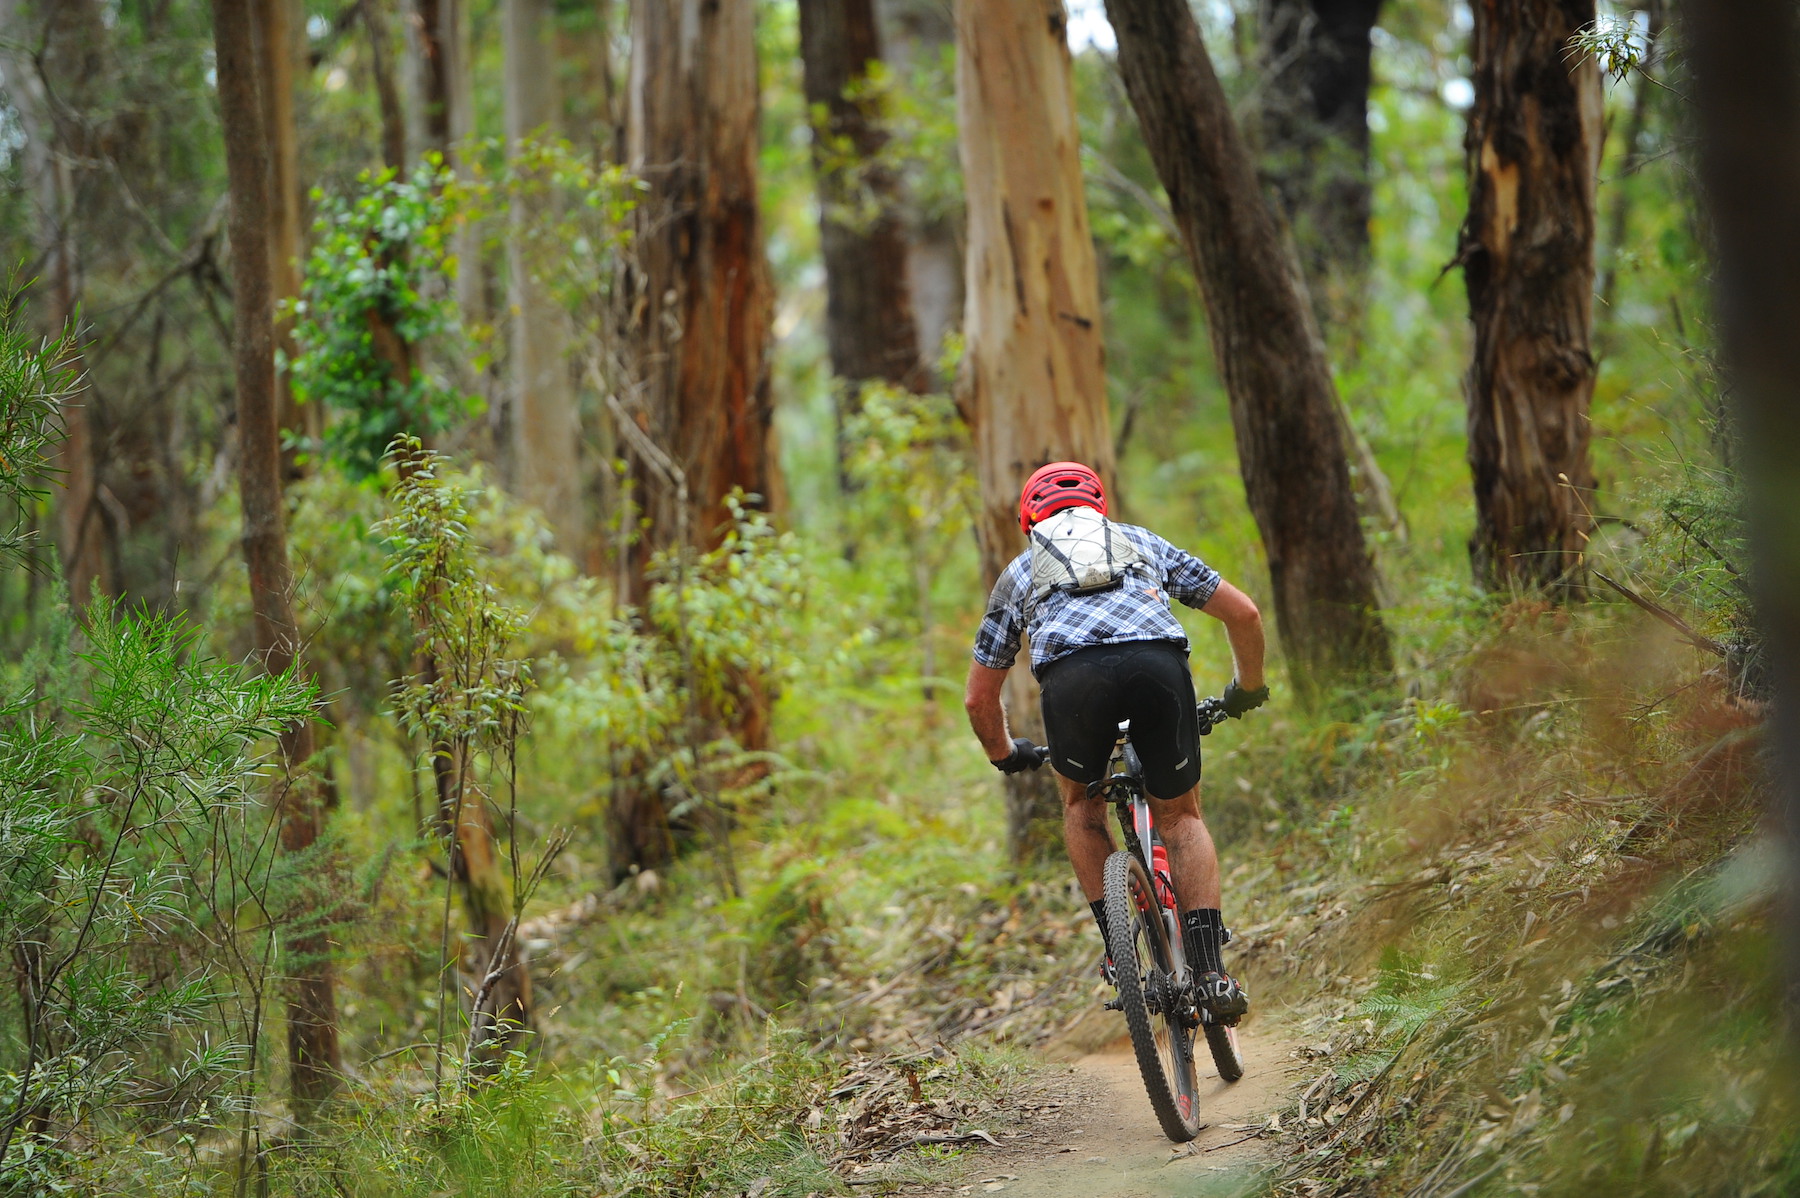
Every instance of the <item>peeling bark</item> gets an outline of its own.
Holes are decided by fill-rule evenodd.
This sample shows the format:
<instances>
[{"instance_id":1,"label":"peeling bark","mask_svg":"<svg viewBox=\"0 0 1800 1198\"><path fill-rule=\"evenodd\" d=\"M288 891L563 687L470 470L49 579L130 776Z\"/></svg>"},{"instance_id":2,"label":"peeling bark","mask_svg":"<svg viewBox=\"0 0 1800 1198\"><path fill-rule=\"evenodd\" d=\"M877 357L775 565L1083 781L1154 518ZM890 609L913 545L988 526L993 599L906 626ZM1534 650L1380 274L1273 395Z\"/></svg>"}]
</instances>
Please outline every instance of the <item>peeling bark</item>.
<instances>
[{"instance_id":1,"label":"peeling bark","mask_svg":"<svg viewBox=\"0 0 1800 1198\"><path fill-rule=\"evenodd\" d=\"M1591 350L1594 275L1595 197L1603 118L1599 68L1590 56L1570 57L1569 37L1594 20L1594 0L1496 0L1474 7L1475 100L1466 136L1471 201L1459 248L1473 322L1474 352L1466 382L1468 445L1478 520L1469 546L1476 582L1490 588L1535 587L1576 594L1582 579L1585 543L1593 526L1589 408L1596 372Z\"/></svg>"},{"instance_id":2,"label":"peeling bark","mask_svg":"<svg viewBox=\"0 0 1800 1198\"><path fill-rule=\"evenodd\" d=\"M957 106L967 208L965 351L956 397L974 439L981 508L977 523L984 586L991 586L1024 544L1018 526L1018 496L1029 473L1056 460L1082 460L1113 484L1113 447L1108 419L1097 266L1082 184L1069 52L1061 0L960 0L957 6ZM1059 844L1060 805L1052 778L1028 772L1007 779L1009 848L1015 861L1048 854ZM1022 665L1008 676L1004 698L1015 734L1044 739L1036 682Z\"/></svg>"}]
</instances>

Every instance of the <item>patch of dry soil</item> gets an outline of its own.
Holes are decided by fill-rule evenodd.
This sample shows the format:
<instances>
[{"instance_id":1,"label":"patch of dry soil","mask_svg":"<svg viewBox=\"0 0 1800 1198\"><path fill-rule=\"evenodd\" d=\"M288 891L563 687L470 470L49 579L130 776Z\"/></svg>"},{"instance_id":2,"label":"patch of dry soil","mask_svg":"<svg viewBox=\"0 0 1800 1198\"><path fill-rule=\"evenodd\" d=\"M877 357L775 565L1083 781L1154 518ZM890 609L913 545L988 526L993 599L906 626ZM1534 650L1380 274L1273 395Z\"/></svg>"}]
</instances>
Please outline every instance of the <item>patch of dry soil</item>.
<instances>
[{"instance_id":1,"label":"patch of dry soil","mask_svg":"<svg viewBox=\"0 0 1800 1198\"><path fill-rule=\"evenodd\" d=\"M1239 1032L1246 1074L1237 1084L1220 1081L1207 1056L1202 1058L1201 1108L1207 1125L1191 1145L1176 1146L1162 1135L1151 1109L1120 1014L1096 1011L1084 1016L1045 1050L1068 1071L1046 1078L1046 1089L1068 1088L1067 1114L1055 1125L1034 1129L1028 1137L1009 1141L1001 1152L981 1152L973 1170L936 1192L974 1197L999 1192L1010 1198L1219 1198L1252 1190L1272 1151L1272 1141L1257 1135L1286 1102L1293 1083L1293 1041L1277 1021L1252 1018Z\"/></svg>"}]
</instances>

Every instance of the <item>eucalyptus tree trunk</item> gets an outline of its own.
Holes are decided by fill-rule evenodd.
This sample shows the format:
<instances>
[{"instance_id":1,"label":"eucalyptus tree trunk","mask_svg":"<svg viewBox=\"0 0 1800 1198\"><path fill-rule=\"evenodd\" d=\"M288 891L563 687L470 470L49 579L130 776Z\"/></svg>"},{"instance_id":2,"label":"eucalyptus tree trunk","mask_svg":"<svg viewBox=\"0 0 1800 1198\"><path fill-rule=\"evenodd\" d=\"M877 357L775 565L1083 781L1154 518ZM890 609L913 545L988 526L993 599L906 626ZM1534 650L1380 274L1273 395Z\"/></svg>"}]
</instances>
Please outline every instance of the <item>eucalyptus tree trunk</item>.
<instances>
[{"instance_id":1,"label":"eucalyptus tree trunk","mask_svg":"<svg viewBox=\"0 0 1800 1198\"><path fill-rule=\"evenodd\" d=\"M731 515L725 501L736 490L766 508L780 505L767 356L773 298L763 246L757 194L758 99L753 0L634 0L631 7L631 58L626 137L629 168L645 184L635 209L631 257L620 288L619 322L622 368L615 412L630 497L619 526L633 537L621 552L626 598L640 606L649 592L648 565L659 550L683 555L717 546ZM609 825L614 873L665 861L674 843L661 797L648 786L622 782L614 788ZM754 751L768 746L768 694L757 678L734 678L727 683L738 693L728 726L738 745ZM728 722L717 712L705 711L688 720L691 737L704 738Z\"/></svg>"},{"instance_id":2,"label":"eucalyptus tree trunk","mask_svg":"<svg viewBox=\"0 0 1800 1198\"><path fill-rule=\"evenodd\" d=\"M630 170L646 184L634 214L633 260L625 282L624 337L631 394L622 397L635 423L678 472L679 480L635 449L627 453L638 503L649 524L633 551L633 599L641 599L650 553L678 545L715 546L729 514L723 500L737 487L772 504L777 486L767 356L773 297L763 246L756 187L758 93L751 0L640 0L632 5L632 58L627 136Z\"/></svg>"},{"instance_id":3,"label":"eucalyptus tree trunk","mask_svg":"<svg viewBox=\"0 0 1800 1198\"><path fill-rule=\"evenodd\" d=\"M1286 215L1320 323L1360 324L1369 267L1371 202L1368 104L1371 81L1372 33L1382 0L1262 0L1265 71L1261 92L1262 166Z\"/></svg>"},{"instance_id":4,"label":"eucalyptus tree trunk","mask_svg":"<svg viewBox=\"0 0 1800 1198\"><path fill-rule=\"evenodd\" d=\"M1793 449L1800 444L1800 337L1800 221L1800 46L1793 7L1784 0L1695 0L1681 10L1698 120L1699 159L1716 245L1715 282L1730 406L1742 455L1751 541L1756 563L1754 583L1767 672L1776 693L1766 736L1774 768L1773 821L1783 856L1779 913L1772 922L1785 953L1784 995L1790 1046L1800 1028L1800 464Z\"/></svg>"},{"instance_id":5,"label":"eucalyptus tree trunk","mask_svg":"<svg viewBox=\"0 0 1800 1198\"><path fill-rule=\"evenodd\" d=\"M887 136L881 125L879 98L865 91L870 64L880 63L881 51L873 0L800 0L799 13L805 96L810 109L825 116L813 129L813 161L819 197L821 250L826 272L826 334L832 369L836 377L838 470L841 487L849 489L844 423L859 410L862 385L877 380L921 390L925 382L906 280L906 245L899 216L897 180L878 158Z\"/></svg>"},{"instance_id":6,"label":"eucalyptus tree trunk","mask_svg":"<svg viewBox=\"0 0 1800 1198\"><path fill-rule=\"evenodd\" d=\"M1070 61L1061 0L959 0L957 7L957 110L967 207L965 347L957 400L973 434L981 508L977 522L984 585L990 587L1024 545L1018 526L1018 498L1030 472L1051 461L1080 460L1113 482L1113 449L1107 411L1097 267L1082 183ZM1009 845L1015 861L1051 854L1059 843L1060 805L1052 778L1035 771L1007 779ZM1022 662L1008 677L1004 697L1014 733L1043 741L1037 686Z\"/></svg>"},{"instance_id":7,"label":"eucalyptus tree trunk","mask_svg":"<svg viewBox=\"0 0 1800 1198\"><path fill-rule=\"evenodd\" d=\"M292 577L287 551L275 379L269 237L268 162L249 8L234 0L212 0L217 80L230 200L228 233L232 250L235 373L244 558L248 572L256 652L265 669L275 675L299 667L300 640L292 602ZM303 1118L334 1089L340 1068L331 946L325 931L312 929L286 941L292 987L287 1002L290 1078L294 1107ZM279 734L289 778L279 800L282 848L291 854L311 849L323 829L324 797L308 769L315 743L311 720L299 720Z\"/></svg>"},{"instance_id":8,"label":"eucalyptus tree trunk","mask_svg":"<svg viewBox=\"0 0 1800 1198\"><path fill-rule=\"evenodd\" d=\"M1571 55L1569 38L1595 20L1594 0L1494 0L1475 6L1473 42L1475 100L1465 137L1471 199L1459 246L1473 325L1473 355L1466 383L1469 453L1477 522L1469 547L1476 581L1487 588L1548 588L1570 597L1580 592L1586 540L1593 527L1589 408L1596 374L1591 349L1595 247L1595 190L1604 127L1599 67L1590 55Z\"/></svg>"},{"instance_id":9,"label":"eucalyptus tree trunk","mask_svg":"<svg viewBox=\"0 0 1800 1198\"><path fill-rule=\"evenodd\" d=\"M45 332L55 336L77 320L82 297L82 269L78 230L76 162L87 159L81 123L68 118L82 109L84 94L102 70L104 30L91 0L0 0L0 29L7 30L4 45L6 83L20 124L25 182L35 204ZM89 391L77 390L64 399L60 413L63 435L54 456L60 490L54 504L56 549L72 603L78 611L88 602L96 582L107 593L114 589L108 568L109 528L99 501L99 477ZM81 331L75 326L70 366L83 372Z\"/></svg>"},{"instance_id":10,"label":"eucalyptus tree trunk","mask_svg":"<svg viewBox=\"0 0 1800 1198\"><path fill-rule=\"evenodd\" d=\"M543 279L555 249L531 234L531 226L543 224L554 201L547 188L532 195L517 191L511 201L507 258L513 326L511 361L514 389L510 417L512 477L517 491L543 512L555 533L558 548L582 566L586 564L584 489L581 482L580 428L570 370L568 317ZM506 129L509 152L516 157L524 141L552 137L557 129L556 59L552 47L553 0L504 0L504 25Z\"/></svg>"},{"instance_id":11,"label":"eucalyptus tree trunk","mask_svg":"<svg viewBox=\"0 0 1800 1198\"><path fill-rule=\"evenodd\" d=\"M1278 625L1293 684L1304 698L1338 683L1386 678L1392 672L1391 644L1377 608L1378 578L1359 523L1346 456L1345 427L1323 345L1294 256L1284 243L1193 18L1183 0L1107 0L1107 11L1118 39L1119 68L1202 290L1216 358L1227 388L1246 494L1265 546Z\"/></svg>"},{"instance_id":12,"label":"eucalyptus tree trunk","mask_svg":"<svg viewBox=\"0 0 1800 1198\"><path fill-rule=\"evenodd\" d=\"M299 47L297 33L305 18L294 0L255 0L251 7L258 54L265 142L268 148L269 176L269 237L272 293L278 306L298 298L301 284L302 227L302 188L299 177L295 103L295 68ZM300 406L286 374L278 372L276 382L280 427L286 438L318 437L323 431L321 405ZM295 354L291 317L277 310L275 332L277 348L291 361ZM283 476L292 479L303 473L298 448L290 444L283 448Z\"/></svg>"}]
</instances>

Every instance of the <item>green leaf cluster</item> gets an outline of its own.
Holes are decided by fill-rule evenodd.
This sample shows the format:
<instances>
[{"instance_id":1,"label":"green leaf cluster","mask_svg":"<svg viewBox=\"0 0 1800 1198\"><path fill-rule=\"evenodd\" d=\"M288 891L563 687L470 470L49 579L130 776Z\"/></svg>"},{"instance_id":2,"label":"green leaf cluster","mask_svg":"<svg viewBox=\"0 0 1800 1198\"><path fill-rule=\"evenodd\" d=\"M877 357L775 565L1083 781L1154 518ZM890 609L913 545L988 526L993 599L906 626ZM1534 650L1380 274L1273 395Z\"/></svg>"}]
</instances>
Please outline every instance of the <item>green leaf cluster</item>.
<instances>
[{"instance_id":1,"label":"green leaf cluster","mask_svg":"<svg viewBox=\"0 0 1800 1198\"><path fill-rule=\"evenodd\" d=\"M457 269L449 247L455 209L444 191L452 176L435 157L403 180L393 170L359 175L356 195L312 194L317 210L301 299L294 305L296 354L288 368L299 400L326 405L329 414L320 451L362 475L376 474L388 445L401 433L430 438L475 413L480 404L425 368L418 355L421 346L460 328L455 303L447 285Z\"/></svg>"}]
</instances>

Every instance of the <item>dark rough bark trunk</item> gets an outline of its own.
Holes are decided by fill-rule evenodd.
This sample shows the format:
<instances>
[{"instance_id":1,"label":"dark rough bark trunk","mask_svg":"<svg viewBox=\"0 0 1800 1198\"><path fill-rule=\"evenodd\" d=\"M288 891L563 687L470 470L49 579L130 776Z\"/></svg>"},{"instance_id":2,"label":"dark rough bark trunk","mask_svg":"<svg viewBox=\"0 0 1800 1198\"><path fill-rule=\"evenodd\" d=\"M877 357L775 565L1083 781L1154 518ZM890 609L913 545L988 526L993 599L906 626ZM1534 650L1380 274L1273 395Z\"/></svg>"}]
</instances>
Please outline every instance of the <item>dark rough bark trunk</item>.
<instances>
[{"instance_id":1,"label":"dark rough bark trunk","mask_svg":"<svg viewBox=\"0 0 1800 1198\"><path fill-rule=\"evenodd\" d=\"M1371 75L1371 31L1376 23L1381 0L1263 0L1265 74L1261 110L1263 166L1289 222L1320 324L1360 323L1370 257L1370 143L1367 114Z\"/></svg>"},{"instance_id":2,"label":"dark rough bark trunk","mask_svg":"<svg viewBox=\"0 0 1800 1198\"><path fill-rule=\"evenodd\" d=\"M1569 37L1594 20L1594 0L1496 0L1474 7L1475 98L1466 139L1471 202L1458 253L1464 271L1475 338L1466 388L1470 463L1476 502L1476 529L1469 544L1476 581L1487 588L1549 587L1578 594L1585 543L1593 525L1589 409L1596 370L1590 347L1593 313L1595 194L1603 115L1598 67L1590 56L1570 56Z\"/></svg>"},{"instance_id":3,"label":"dark rough bark trunk","mask_svg":"<svg viewBox=\"0 0 1800 1198\"><path fill-rule=\"evenodd\" d=\"M1291 253L1284 243L1191 14L1182 0L1107 0L1107 10L1119 42L1119 68L1202 289L1215 354L1227 386L1245 490L1267 554L1278 625L1295 687L1305 696L1340 682L1386 677L1393 667L1389 639L1377 609L1377 576L1356 512L1338 403L1323 345Z\"/></svg>"},{"instance_id":4,"label":"dark rough bark trunk","mask_svg":"<svg viewBox=\"0 0 1800 1198\"><path fill-rule=\"evenodd\" d=\"M624 347L623 414L634 432L622 438L634 506L624 527L642 529L628 550L628 597L635 604L646 598L650 559L659 550L713 548L730 516L724 500L738 488L769 509L780 506L767 356L773 300L758 211L756 174L758 94L751 0L637 0L632 6L632 55L627 137L629 167L647 186L637 202L631 264L622 283L620 342ZM731 728L740 746L758 750L767 744L767 699L753 679L740 679L740 706ZM646 802L620 814L625 822L662 809ZM660 843L661 832L648 828L628 843Z\"/></svg>"},{"instance_id":5,"label":"dark rough bark trunk","mask_svg":"<svg viewBox=\"0 0 1800 1198\"><path fill-rule=\"evenodd\" d=\"M270 673L282 673L297 665L300 645L292 603L292 579L287 552L273 355L274 340L268 235L268 170L249 10L235 0L212 0L218 87L231 204L228 231L232 252L235 368L243 538L258 658ZM302 1119L335 1088L340 1066L330 942L323 930L292 937L286 945L293 982L287 1002L290 1079L294 1107ZM324 824L323 794L307 771L315 742L310 721L303 720L282 731L280 740L290 779L279 800L283 850L298 853L315 845Z\"/></svg>"},{"instance_id":6,"label":"dark rough bark trunk","mask_svg":"<svg viewBox=\"0 0 1800 1198\"><path fill-rule=\"evenodd\" d=\"M1700 164L1716 242L1718 314L1730 386L1727 391L1741 447L1755 569L1756 596L1767 671L1776 693L1768 733L1775 771L1774 820L1785 856L1779 928L1786 965L1784 993L1790 1038L1800 1033L1800 464L1793 453L1800 440L1800 337L1800 221L1800 37L1793 5L1782 0L1694 0L1681 10L1699 125Z\"/></svg>"},{"instance_id":7,"label":"dark rough bark trunk","mask_svg":"<svg viewBox=\"0 0 1800 1198\"><path fill-rule=\"evenodd\" d=\"M737 486L770 502L775 485L767 348L772 302L756 194L757 92L751 0L643 0L632 7L632 96L628 137L631 170L648 185L635 211L634 259L627 277L624 339L633 386L628 406L638 426L681 472L684 489L636 452L628 453L638 502L649 523L634 552L634 601L642 598L643 567L655 551L681 544L713 546L728 514L722 500Z\"/></svg>"},{"instance_id":8,"label":"dark rough bark trunk","mask_svg":"<svg viewBox=\"0 0 1800 1198\"><path fill-rule=\"evenodd\" d=\"M801 0L799 11L806 102L815 114L813 157L821 214L821 249L826 271L828 349L838 385L838 460L840 483L848 485L843 425L860 408L860 386L875 379L919 390L925 383L906 279L906 246L899 217L897 183L890 172L874 162L886 140L876 98L847 95L882 55L872 0Z\"/></svg>"}]
</instances>

